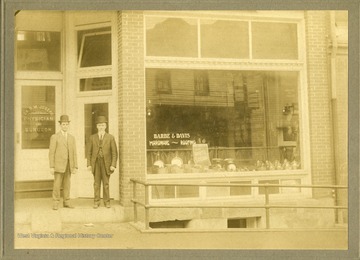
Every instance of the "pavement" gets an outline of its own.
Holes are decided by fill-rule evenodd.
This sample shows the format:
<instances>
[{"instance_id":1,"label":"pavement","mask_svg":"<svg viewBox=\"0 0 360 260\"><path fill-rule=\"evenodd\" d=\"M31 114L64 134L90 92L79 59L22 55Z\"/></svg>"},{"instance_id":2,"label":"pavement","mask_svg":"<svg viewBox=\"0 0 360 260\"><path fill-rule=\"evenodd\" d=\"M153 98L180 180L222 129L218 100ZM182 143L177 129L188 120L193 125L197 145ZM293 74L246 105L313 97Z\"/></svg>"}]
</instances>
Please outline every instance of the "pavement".
<instances>
[{"instance_id":1,"label":"pavement","mask_svg":"<svg viewBox=\"0 0 360 260\"><path fill-rule=\"evenodd\" d=\"M32 231L37 232L58 232L62 230L62 225L69 223L80 223L89 224L102 222L105 223L115 223L124 222L124 209L119 205L118 201L111 201L111 208L107 208L102 205L96 209L93 208L93 199L75 199L71 200L71 205L75 208L66 208L62 207L62 203L59 203L59 210L53 210L52 207L53 203L51 198L42 198L40 199L21 199L15 200L14 209L15 207L15 223L20 224L26 224L31 225Z\"/></svg>"},{"instance_id":2,"label":"pavement","mask_svg":"<svg viewBox=\"0 0 360 260\"><path fill-rule=\"evenodd\" d=\"M80 199L72 200L73 209L60 207L57 211L52 210L52 199L20 199L15 201L15 223L14 244L16 249L129 249L346 249L348 245L347 230L343 228L335 229L309 230L273 230L245 229L217 230L199 230L193 231L186 229L153 229L145 231L141 222L135 223L126 221L124 217L124 210L117 201L112 201L111 208L105 208L103 205L97 209L92 209L93 201L89 199Z\"/></svg>"}]
</instances>

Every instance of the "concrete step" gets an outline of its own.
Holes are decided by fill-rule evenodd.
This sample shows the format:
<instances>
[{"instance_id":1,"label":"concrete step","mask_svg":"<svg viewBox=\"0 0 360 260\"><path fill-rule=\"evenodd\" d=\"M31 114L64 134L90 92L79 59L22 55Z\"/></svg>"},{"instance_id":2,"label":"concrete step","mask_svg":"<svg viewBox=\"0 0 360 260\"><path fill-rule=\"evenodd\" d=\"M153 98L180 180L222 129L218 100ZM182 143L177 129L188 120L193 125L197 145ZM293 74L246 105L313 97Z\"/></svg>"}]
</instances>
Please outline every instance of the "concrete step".
<instances>
[{"instance_id":1,"label":"concrete step","mask_svg":"<svg viewBox=\"0 0 360 260\"><path fill-rule=\"evenodd\" d=\"M124 208L116 201L111 201L111 208L107 208L102 206L96 209L93 208L93 199L75 199L71 200L71 203L74 208L63 208L62 206L57 210L52 210L52 199L46 198L41 199L25 199L15 200L15 224L26 225L31 225L32 232L57 232L61 231L62 225L64 223L82 223L90 226L94 223L120 223L125 221L124 212Z\"/></svg>"}]
</instances>

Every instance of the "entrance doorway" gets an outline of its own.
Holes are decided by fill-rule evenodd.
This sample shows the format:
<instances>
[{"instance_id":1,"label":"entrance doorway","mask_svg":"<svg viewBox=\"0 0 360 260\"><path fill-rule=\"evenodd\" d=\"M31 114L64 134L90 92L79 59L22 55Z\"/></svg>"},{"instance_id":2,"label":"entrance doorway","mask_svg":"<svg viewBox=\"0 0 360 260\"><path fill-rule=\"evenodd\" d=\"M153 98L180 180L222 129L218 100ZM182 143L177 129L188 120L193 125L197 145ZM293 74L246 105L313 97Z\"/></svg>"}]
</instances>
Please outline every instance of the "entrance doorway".
<instances>
[{"instance_id":1,"label":"entrance doorway","mask_svg":"<svg viewBox=\"0 0 360 260\"><path fill-rule=\"evenodd\" d=\"M94 192L93 186L94 180L92 173L87 170L87 166L86 149L89 137L97 132L95 121L98 116L105 116L108 121L106 132L114 136L115 140L118 146L118 136L117 97L118 93L117 84L117 36L117 19L116 12L88 12L84 11L76 12L77 11L68 13L66 27L68 34L66 41L68 48L66 63L66 85L68 89L66 96L67 104L73 104L69 112L76 120L76 128L75 132L78 149L78 157L79 171L73 179L73 197L84 198L94 198ZM110 197L115 200L119 200L119 166L110 177Z\"/></svg>"},{"instance_id":2,"label":"entrance doorway","mask_svg":"<svg viewBox=\"0 0 360 260\"><path fill-rule=\"evenodd\" d=\"M77 187L76 192L78 193L73 195L82 198L92 198L94 195L93 184L94 182L92 173L87 170L87 150L89 137L93 134L97 134L96 121L97 116L105 116L108 120L106 132L113 135L118 146L116 107L111 97L96 97L79 99L77 106L78 110L77 115L78 120L76 133L77 137L78 152L79 172L75 179ZM119 198L119 172L117 167L116 171L110 176L110 198L118 200Z\"/></svg>"}]
</instances>

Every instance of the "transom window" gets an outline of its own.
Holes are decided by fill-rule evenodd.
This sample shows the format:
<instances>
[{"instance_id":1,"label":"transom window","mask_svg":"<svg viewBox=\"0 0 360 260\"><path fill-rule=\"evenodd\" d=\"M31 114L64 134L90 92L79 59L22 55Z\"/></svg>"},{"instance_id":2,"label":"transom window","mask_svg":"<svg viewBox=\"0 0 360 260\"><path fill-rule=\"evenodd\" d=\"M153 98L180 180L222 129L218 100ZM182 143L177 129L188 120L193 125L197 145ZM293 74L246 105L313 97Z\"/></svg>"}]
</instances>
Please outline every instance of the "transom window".
<instances>
[{"instance_id":1,"label":"transom window","mask_svg":"<svg viewBox=\"0 0 360 260\"><path fill-rule=\"evenodd\" d=\"M232 59L273 59L298 60L298 32L297 23L293 22L271 22L230 20L193 18L159 17L148 16L146 19L146 56L167 57L217 58Z\"/></svg>"},{"instance_id":2,"label":"transom window","mask_svg":"<svg viewBox=\"0 0 360 260\"><path fill-rule=\"evenodd\" d=\"M111 65L111 31L109 26L105 28L95 29L78 31L78 67L81 68Z\"/></svg>"}]
</instances>

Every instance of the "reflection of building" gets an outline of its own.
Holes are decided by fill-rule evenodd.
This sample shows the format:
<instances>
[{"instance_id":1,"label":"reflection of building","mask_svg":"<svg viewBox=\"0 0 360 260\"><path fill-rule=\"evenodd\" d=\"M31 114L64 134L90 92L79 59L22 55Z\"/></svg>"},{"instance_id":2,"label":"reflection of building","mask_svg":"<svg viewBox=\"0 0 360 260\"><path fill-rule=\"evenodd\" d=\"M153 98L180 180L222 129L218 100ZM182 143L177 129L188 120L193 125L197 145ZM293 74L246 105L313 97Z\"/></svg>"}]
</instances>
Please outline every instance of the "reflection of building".
<instances>
[{"instance_id":1,"label":"reflection of building","mask_svg":"<svg viewBox=\"0 0 360 260\"><path fill-rule=\"evenodd\" d=\"M316 185L347 184L347 12L319 11L193 12L157 12L137 11L81 12L21 11L16 18L17 37L16 78L16 96L21 99L21 89L45 85L55 87L56 98L55 103L56 118L63 113L70 114L71 128L78 140L80 172L73 180L73 197L91 197L92 178L85 173L85 151L86 137L93 133L93 119L99 114L109 118L109 132L116 136L120 149L120 166L112 178L112 197L119 200L124 207L131 207L131 191L130 178L153 180L203 180L233 183L311 184ZM211 199L258 201L263 193L262 189L232 188L157 187L151 191L152 199L157 201ZM16 180L18 184L28 182L30 189L37 182L51 183L47 162L47 151L21 147L21 137L16 144L16 156L25 162L16 168ZM271 192L279 201L302 200L333 204L332 190L315 190L275 188ZM209 146L209 157L213 164L210 168L201 168L193 163L191 145L199 140ZM254 210L250 215L239 212L223 213L228 218L258 218L261 214ZM22 166L35 158L42 158L31 174ZM16 130L20 135L22 125L20 108L16 109ZM231 159L237 170L228 172L222 161ZM347 202L347 194L339 193L337 199L342 206ZM161 160L165 167L160 171L153 168L153 163ZM171 165L174 158L180 158L181 162L175 169ZM168 221L166 215L157 221ZM329 212L329 222L334 219ZM287 225L279 221L278 226ZM194 217L189 213L188 220Z\"/></svg>"}]
</instances>

